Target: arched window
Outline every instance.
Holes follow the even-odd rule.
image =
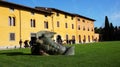
[[[15,17],[12,17],[10,15],[8,21],[9,19],[8,23],[9,21],[9,26],[15,26],[16,20],[15,22]]]
[[[86,42],[86,36],[84,35],[83,43],[84,42]]]
[[[81,43],[81,35],[79,35],[79,43]]]
[[[90,43],[90,36],[88,34],[88,40]]]
[[[13,25],[12,24],[11,21],[11,17],[9,15],[9,26]]]
[[[31,19],[30,21],[31,27],[36,27],[35,19]]]
[[[92,36],[92,41],[94,41],[94,36]]]

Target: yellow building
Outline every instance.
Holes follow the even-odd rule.
[[[94,33],[95,35],[94,30],[94,21],[96,20],[86,17],[76,14],[76,18],[77,32],[77,36],[76,34],[78,42],[81,43],[85,43],[94,42]]]
[[[8,47],[8,48],[12,47],[19,46],[19,42],[21,39],[24,43],[25,40],[31,40],[29,39],[33,36],[36,36],[36,32],[40,31],[41,30],[45,30],[52,31],[57,33],[54,38],[56,41],[56,38],[59,34],[65,42],[68,41],[73,40],[73,39],[77,42],[75,43],[92,42],[94,39],[94,23],[92,23],[96,20],[90,18],[75,14],[73,14],[60,10],[53,8],[47,8],[39,7],[33,8],[25,6],[12,3],[4,1],[0,1],[0,32],[0,47],[4,48]]]

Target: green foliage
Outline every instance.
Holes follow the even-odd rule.
[[[20,49],[8,50],[4,50],[0,51],[0,67],[120,67],[120,41],[115,41],[117,42],[112,41],[114,42],[101,42],[97,43],[81,44],[75,45],[75,55],[73,56],[66,56],[62,55],[54,56],[56,55],[48,56],[38,56],[40,55],[35,56],[30,54],[30,48]]]
[[[95,28],[95,33],[99,33],[100,34],[99,39],[101,41],[120,41],[120,26],[116,27],[118,26],[113,26],[113,24],[111,22],[110,24],[107,16],[105,16],[105,24],[103,28],[101,27],[99,28],[95,27],[94,30]]]

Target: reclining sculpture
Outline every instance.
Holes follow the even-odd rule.
[[[31,53],[34,54],[40,55],[44,54],[55,55],[74,55],[74,46],[70,47],[66,46],[64,46],[61,44],[57,43],[54,41],[52,39],[54,35],[55,33],[56,35],[56,33],[48,31],[39,31],[38,33],[37,31],[37,36],[32,39],[31,40],[31,47],[32,45],[31,49]]]

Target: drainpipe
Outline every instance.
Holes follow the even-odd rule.
[[[20,40],[22,40],[21,37],[22,37],[21,34],[21,10],[19,10],[19,21],[20,25],[19,23],[20,26],[19,31],[20,29],[19,35],[20,33]]]
[[[53,14],[52,16],[52,32],[54,32],[54,25],[53,18]]]

